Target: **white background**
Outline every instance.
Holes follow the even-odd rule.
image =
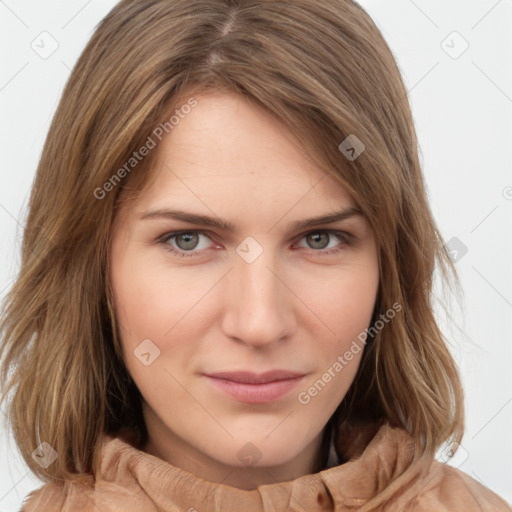
[[[466,392],[467,426],[461,449],[450,462],[512,503],[512,264],[512,0],[447,1],[415,0],[360,0],[383,32],[398,61],[408,88],[418,133],[423,166],[433,212],[446,241],[456,236],[469,250],[456,264],[465,290],[465,302],[451,309],[454,321],[451,325],[439,309],[440,321],[451,342],[452,351],[461,368]],[[71,69],[98,22],[115,4],[114,0],[67,0],[38,2],[34,0],[0,0],[0,217],[1,239],[0,293],[2,298],[18,270],[20,241],[30,187],[50,122]],[[29,491],[41,485],[27,470],[4,426],[0,426],[0,512],[16,512]],[[31,43],[46,30],[60,45],[50,57],[43,59],[31,49]],[[461,37],[469,44],[468,49],[455,59],[465,43]]]

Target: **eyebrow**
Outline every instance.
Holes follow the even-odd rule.
[[[182,221],[188,223],[210,227],[233,233],[237,231],[235,225],[227,221],[217,217],[211,217],[204,215],[178,210],[161,209],[151,210],[144,211],[140,218],[141,220],[162,218]],[[317,226],[345,220],[357,216],[363,217],[362,211],[358,208],[350,207],[337,212],[324,214],[316,217],[300,220],[292,223],[287,227],[292,230]]]

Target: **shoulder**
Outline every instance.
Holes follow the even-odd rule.
[[[77,509],[86,512],[95,509],[91,496],[94,489],[93,477],[91,476],[78,481],[68,481],[64,483],[60,482],[56,483],[52,482],[48,483],[37,489],[30,492],[26,497],[20,512],[59,512],[65,509],[66,503],[71,502],[78,507]]]
[[[485,486],[461,470],[444,463],[434,460],[428,469],[421,486],[421,490],[417,496],[417,510],[444,512],[462,511],[467,512],[512,512],[512,507],[502,498]]]
[[[365,440],[357,445],[366,446],[363,452],[359,449],[352,453],[350,462],[345,465],[352,474],[356,468],[356,482],[352,486],[352,495],[365,494],[372,497],[366,504],[370,510],[402,512],[512,512],[512,507],[503,499],[484,485],[461,470],[435,459],[432,455],[419,453],[413,438],[403,427],[384,424],[367,445]],[[359,437],[352,433],[348,439],[357,441]]]
[[[59,485],[51,483],[48,483],[43,486],[30,492],[25,498],[20,512],[30,512],[40,510],[59,510],[61,509],[65,499],[64,485]]]
[[[39,488],[32,491],[26,496],[20,512],[58,512],[71,510],[85,512],[99,512],[98,504],[105,496],[105,481],[98,496],[97,477],[102,477],[107,473],[111,476],[115,475],[117,469],[124,459],[134,461],[132,466],[137,464],[137,456],[141,458],[141,453],[130,444],[134,440],[122,433],[116,436],[104,435],[101,442],[101,456],[97,474],[76,474],[70,479],[63,481],[51,481]],[[112,493],[118,489],[115,480],[109,489]]]

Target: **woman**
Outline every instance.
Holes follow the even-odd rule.
[[[178,511],[349,510],[511,510],[504,500],[462,472],[434,460],[435,451],[449,441],[455,448],[463,436],[463,394],[455,365],[433,316],[431,297],[433,271],[436,262],[446,279],[455,274],[429,209],[417,153],[417,140],[404,86],[392,54],[373,22],[358,4],[342,0],[295,0],[291,2],[252,0],[124,0],[101,22],[75,67],[50,128],[33,188],[24,238],[22,268],[4,312],[2,345],[4,398],[11,392],[8,411],[15,439],[30,469],[47,484],[30,495],[22,510]]]

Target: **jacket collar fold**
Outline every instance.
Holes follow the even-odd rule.
[[[429,459],[416,460],[413,440],[405,430],[383,424],[370,441],[358,431],[351,439],[343,438],[343,444],[351,447],[352,456],[347,462],[326,469],[317,473],[303,476],[291,481],[260,486],[256,489],[248,491],[205,480],[138,449],[119,437],[105,436],[103,441],[101,467],[96,477],[95,499],[100,510],[110,511],[109,504],[116,503],[118,510],[135,511],[163,510],[167,511],[264,512],[287,510],[301,512],[315,512],[339,510],[351,510],[373,501],[376,506],[400,488],[406,488],[429,466]],[[120,494],[124,496],[124,504],[120,505]]]

